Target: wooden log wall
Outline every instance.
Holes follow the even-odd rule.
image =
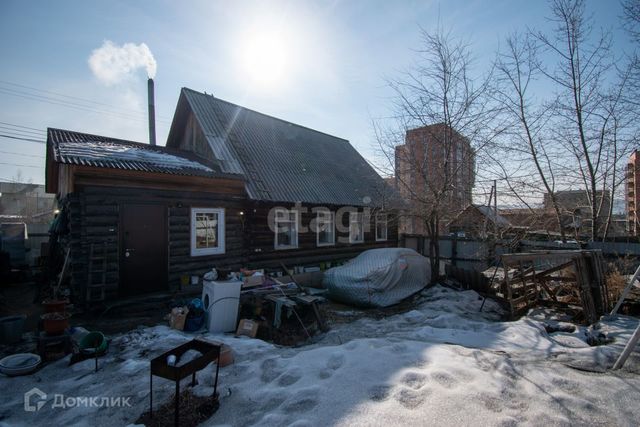
[[[228,268],[237,269],[245,264],[243,245],[243,236],[239,213],[244,207],[245,199],[242,195],[230,193],[208,193],[180,192],[161,190],[92,186],[84,186],[68,196],[68,205],[70,209],[70,239],[72,263],[72,286],[75,296],[82,302],[85,297],[85,287],[88,282],[88,269],[90,246],[92,242],[97,243],[107,242],[108,253],[107,260],[107,299],[116,298],[119,293],[119,263],[121,252],[119,237],[120,208],[123,204],[150,203],[165,206],[168,213],[168,263],[167,267],[169,290],[178,289],[181,275],[201,275],[212,268]],[[210,256],[190,257],[190,207],[212,207],[225,209],[225,254]]]
[[[398,247],[398,225],[397,216],[388,213],[388,235],[386,241],[375,242],[375,217],[371,216],[371,226],[365,233],[363,243],[348,244],[348,232],[339,233],[336,226],[336,245],[317,247],[317,237],[315,231],[300,232],[298,236],[298,249],[274,249],[274,233],[269,226],[268,218],[270,210],[275,207],[293,209],[293,204],[250,202],[246,211],[245,225],[247,256],[250,268],[279,268],[279,262],[283,262],[290,268],[296,265],[316,265],[322,262],[331,261],[340,261],[352,258],[364,251],[369,249],[389,247]],[[312,211],[313,205],[304,205],[308,211],[302,213],[300,218],[302,226],[309,228],[311,220],[316,218],[316,213]],[[341,206],[327,206],[332,212],[336,213]],[[348,213],[345,213],[342,224],[348,224]],[[336,216],[336,225],[342,220]]]
[[[270,209],[276,206],[291,208],[291,205],[251,202],[241,193],[221,189],[221,193],[165,190],[150,188],[119,187],[82,184],[66,199],[70,210],[70,239],[72,263],[72,285],[76,298],[84,301],[88,279],[88,261],[91,243],[107,243],[107,299],[119,296],[121,251],[119,235],[120,212],[123,204],[153,203],[166,207],[168,224],[168,285],[170,290],[179,289],[181,276],[202,275],[212,268],[237,270],[244,266],[252,268],[278,268],[280,260],[290,267],[318,265],[322,262],[347,260],[368,249],[398,246],[398,232],[397,219],[393,214],[388,214],[388,240],[380,242],[375,242],[375,217],[371,216],[371,227],[365,234],[365,242],[356,244],[348,244],[348,232],[336,233],[336,245],[319,247],[316,243],[316,233],[311,230],[299,233],[299,245],[298,249],[274,250],[274,233],[269,226],[268,217]],[[191,207],[225,208],[225,254],[191,257],[190,252],[190,235]],[[316,216],[311,210],[312,206],[308,206],[308,211],[301,216],[301,223],[307,227]],[[344,213],[343,224],[348,224],[348,213]],[[331,211],[336,212],[340,207],[330,207]]]
[[[107,251],[107,267],[105,293],[107,298],[112,298],[118,295],[119,273],[119,246],[118,235],[119,207],[117,202],[113,197],[96,192],[89,191],[85,192],[72,193],[67,197],[69,212],[71,272],[71,285],[76,299],[83,302],[86,297],[86,286],[89,280],[88,273],[90,248],[92,243],[101,244],[106,243]]]

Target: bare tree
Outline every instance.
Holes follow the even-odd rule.
[[[624,16],[623,15],[625,28],[629,34],[636,43],[640,43],[640,0],[624,0],[622,4]]]
[[[439,30],[432,33],[422,30],[422,46],[417,52],[417,61],[414,67],[400,78],[388,82],[395,95],[393,125],[374,124],[379,145],[388,165],[394,169],[397,185],[401,194],[410,202],[404,217],[420,221],[424,226],[429,242],[429,254],[432,270],[432,283],[438,279],[440,258],[439,241],[443,220],[449,219],[466,207],[461,200],[471,201],[471,194],[465,194],[461,177],[467,174],[472,177],[474,160],[487,142],[488,117],[492,111],[487,100],[489,78],[476,81],[471,74],[472,62],[468,45]],[[423,141],[405,140],[407,130],[423,127],[429,147]],[[433,163],[435,150],[440,150],[436,156],[441,162]]]
[[[585,14],[585,5],[583,0],[552,0],[551,5],[551,19],[556,25],[553,35],[549,36],[541,32],[535,33],[538,40],[558,61],[551,69],[541,68],[542,72],[554,83],[559,92],[553,103],[555,116],[554,127],[555,136],[575,158],[579,179],[583,186],[589,206],[591,227],[590,238],[594,241],[598,236],[601,217],[601,209],[606,195],[598,191],[608,179],[611,163],[607,164],[606,160],[611,140],[611,113],[603,109],[610,93],[607,82],[611,77],[613,66],[613,59],[610,54],[611,40],[609,33],[605,32],[596,35],[593,29],[591,19]]]
[[[538,47],[529,35],[514,34],[506,39],[506,51],[498,55],[496,63],[496,97],[503,107],[502,112],[506,122],[511,125],[508,134],[509,138],[508,143],[503,148],[506,152],[525,155],[526,160],[535,167],[535,173],[550,199],[562,240],[567,242],[562,220],[561,208],[558,203],[555,191],[555,168],[549,156],[546,137],[546,127],[549,122],[549,108],[537,105],[532,96],[532,86],[536,78],[540,67],[537,53]],[[505,178],[508,182],[511,178],[509,174],[505,174]],[[510,183],[508,187],[513,188]]]

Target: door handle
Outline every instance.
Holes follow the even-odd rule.
[[[125,257],[129,257],[131,252],[135,252],[135,249],[131,249],[127,248],[126,250],[125,248]]]

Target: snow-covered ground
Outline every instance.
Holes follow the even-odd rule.
[[[561,327],[567,324],[550,321],[548,313],[540,311],[514,322],[502,322],[498,305],[487,300],[483,312],[478,312],[482,301],[474,291],[459,292],[438,286],[424,291],[415,310],[378,320],[366,318],[336,326],[328,333],[316,338],[313,344],[298,348],[278,347],[256,339],[207,334],[206,338],[224,341],[234,349],[236,363],[221,370],[219,388],[221,399],[220,410],[203,425],[291,425],[295,426],[340,425],[640,425],[640,358],[636,352],[622,371],[602,373],[588,372],[609,367],[638,323],[637,319],[625,317],[604,318],[596,329],[578,328],[573,332],[546,333],[543,320]],[[3,397],[0,401],[0,420],[8,425],[127,425],[148,409],[149,358],[194,337],[162,326],[140,329],[113,338],[108,355],[101,359],[99,373],[93,373],[93,360],[67,367],[67,358],[48,366],[31,376],[0,379]],[[55,394],[74,397],[81,396],[130,397],[131,408],[51,408]],[[23,393],[36,386],[47,394],[47,402],[38,412],[24,412]],[[174,389],[170,382],[154,378],[154,406],[170,398]],[[196,393],[211,394],[212,368],[200,374]],[[586,340],[601,333],[615,339],[613,343],[594,347],[587,345]]]

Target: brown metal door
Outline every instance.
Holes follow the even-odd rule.
[[[163,290],[167,289],[167,228],[166,207],[161,205],[126,204],[121,206],[120,277],[120,295],[134,295]]]

